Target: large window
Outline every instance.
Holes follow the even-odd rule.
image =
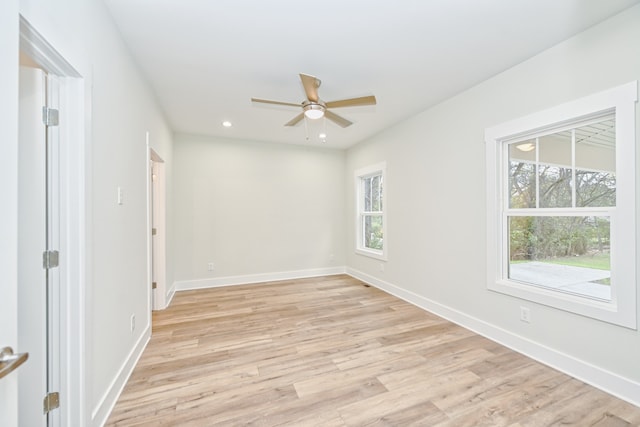
[[[636,328],[635,236],[635,104],[638,86],[635,82],[486,130],[488,185],[488,285],[489,289],[629,327]]]
[[[386,227],[385,214],[385,164],[382,163],[355,171],[356,185],[357,209],[356,229],[356,252],[379,259],[386,259],[385,242],[385,231]]]

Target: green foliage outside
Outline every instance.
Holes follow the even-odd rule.
[[[509,216],[509,240],[510,262],[542,261],[556,264],[569,265],[606,270],[610,270],[610,221],[608,216],[531,216]],[[510,190],[510,207],[517,209],[532,209],[532,214],[536,211],[536,207],[559,208],[570,208],[572,203],[572,180],[575,175],[575,198],[577,207],[602,207],[615,206],[615,174],[611,173],[576,170],[573,175],[571,169],[548,165],[540,165],[536,171],[535,164],[511,161],[509,174]],[[541,186],[537,192],[536,185]]]
[[[544,262],[552,264],[572,266],[610,271],[611,267],[609,253],[598,253],[592,255],[572,256],[544,259]],[[512,260],[510,264],[515,264],[531,262],[530,260]]]
[[[544,260],[545,262],[562,265],[596,269],[610,271],[611,267],[610,258],[609,253],[598,253],[593,255],[589,255],[557,258]]]
[[[365,229],[364,233],[365,241],[365,247],[373,249],[382,250],[383,248],[383,239],[382,216],[370,216],[365,218]]]
[[[510,217],[509,225],[510,243],[510,260],[545,260],[566,257],[601,254],[608,253],[610,242],[610,224],[607,217],[582,217],[578,216],[536,217],[531,216],[521,217]]]

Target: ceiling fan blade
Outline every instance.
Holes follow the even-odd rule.
[[[330,111],[326,110],[325,113],[325,117],[330,120],[342,127],[344,128],[349,126],[353,123],[348,120]]]
[[[319,98],[318,95],[317,90],[320,85],[320,80],[313,76],[308,75],[300,73],[300,77],[308,100],[312,102],[318,102]]]
[[[374,105],[376,104],[376,100],[375,96],[367,96],[361,97],[326,102],[326,108],[335,108],[355,106]]]
[[[301,107],[301,104],[290,103],[286,102],[277,101],[254,98],[251,98],[251,101],[254,102],[270,104],[283,105],[288,106]]]
[[[300,113],[300,114],[296,116],[284,125],[285,126],[294,126],[300,122],[304,117],[304,113]]]

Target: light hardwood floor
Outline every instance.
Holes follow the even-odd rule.
[[[182,292],[176,295],[169,309],[153,314],[153,336],[109,418],[107,426],[171,425],[176,426],[409,426],[550,426],[554,425],[603,426],[640,425],[640,409],[372,287],[349,276],[337,276]]]

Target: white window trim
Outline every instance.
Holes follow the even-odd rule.
[[[485,130],[487,181],[487,288],[491,290],[629,328],[637,330],[636,291],[636,168],[635,103],[638,98],[637,80],[617,87],[489,128]],[[508,202],[505,198],[503,166],[505,151],[502,146],[507,142],[537,134],[544,130],[559,128],[568,123],[616,109],[616,207],[611,210],[611,238],[615,245],[612,249],[612,278],[611,301],[601,301],[516,282],[508,279],[506,273],[506,252],[508,236],[504,232],[504,208]]]
[[[386,195],[387,182],[386,181],[386,162],[382,162],[356,170],[354,174],[355,181],[356,211],[355,226],[356,230],[355,237],[356,237],[355,252],[358,254],[385,261],[387,260],[388,247],[387,230],[388,217],[387,216],[387,207],[388,203]],[[364,247],[363,244],[361,211],[362,205],[362,192],[361,179],[378,174],[382,175],[383,179],[382,197],[383,239],[383,250],[378,250]]]

